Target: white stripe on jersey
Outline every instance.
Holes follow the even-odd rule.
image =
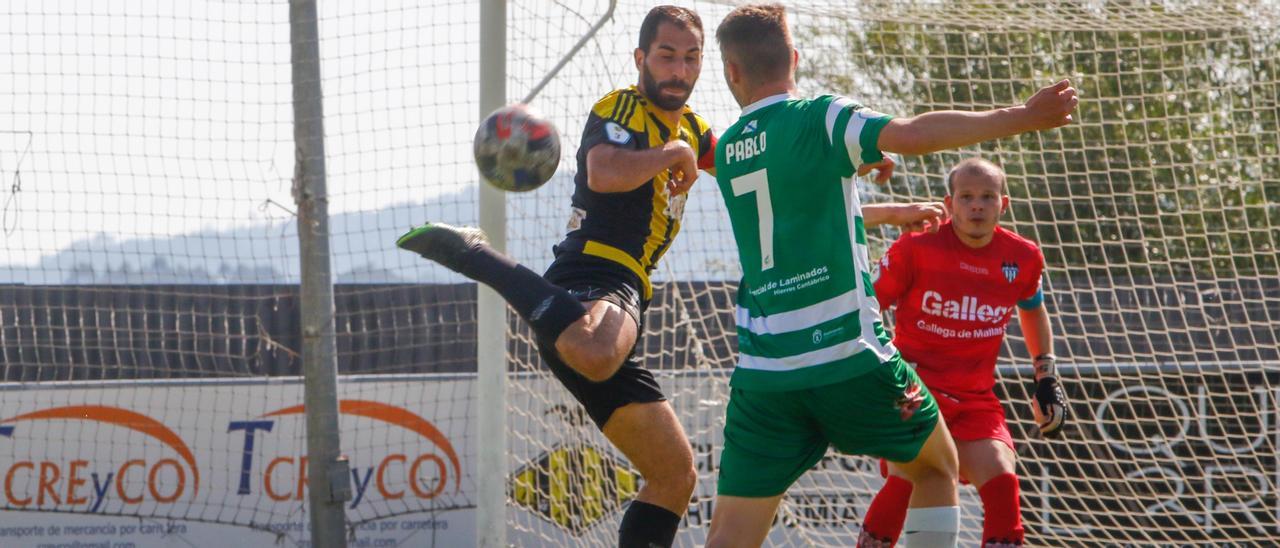
[[[778,358],[772,358],[755,356],[740,352],[738,367],[768,371],[787,371],[828,364],[839,360],[848,358],[869,349],[876,350],[868,344],[875,341],[874,332],[869,339],[865,333],[860,337],[832,346],[811,351],[806,353]],[[888,358],[882,358],[882,362]]]
[[[738,367],[768,371],[790,371],[834,362],[870,349],[884,363],[898,352],[892,344],[881,344],[874,330],[874,324],[881,319],[876,298],[866,296],[866,280],[862,274],[869,271],[867,246],[857,242],[857,218],[860,214],[860,202],[852,179],[846,178],[842,182],[849,229],[848,236],[852,250],[851,260],[854,267],[855,290],[804,308],[763,317],[751,318],[747,310],[739,307],[736,312],[737,324],[756,334],[774,334],[798,331],[840,316],[854,310],[858,311],[861,333],[858,338],[835,345],[800,354],[778,358],[771,358],[740,353]]]
[[[865,112],[872,112],[864,108],[851,113],[849,119],[844,136],[845,145],[852,165],[855,169],[863,163],[861,156],[862,149],[860,140],[861,134],[867,120],[858,114]],[[856,211],[859,215],[861,210],[851,210]]]
[[[836,121],[840,113],[846,108],[854,104],[852,100],[845,97],[838,97],[831,101],[826,112],[825,122],[826,136],[827,134],[829,144],[834,144],[833,135]],[[854,163],[855,167],[860,163]]]
[[[870,271],[867,245],[858,242],[856,217],[861,216],[861,208],[856,187],[852,179],[846,177],[842,182],[846,209],[848,213],[849,241],[851,245],[856,283],[854,291],[859,300],[858,307],[861,329],[859,340],[863,341],[875,352],[882,362],[889,360],[898,352],[892,344],[881,344],[874,330],[874,323],[880,320],[881,316],[876,298],[864,296],[869,292],[865,286],[866,280],[861,273]],[[854,124],[851,118],[850,127]]]
[[[737,326],[745,329],[757,335],[772,335],[796,331],[812,327],[818,324],[838,318],[858,308],[859,300],[855,291],[851,290],[835,297],[799,309],[758,317],[752,318],[748,309],[741,306],[737,307],[735,317]]]

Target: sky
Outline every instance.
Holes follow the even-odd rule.
[[[261,262],[287,268],[297,244],[276,241],[291,237],[293,153],[288,8],[280,2],[204,2],[145,5],[121,1],[50,3],[10,2],[0,8],[0,36],[10,53],[0,57],[0,77],[11,83],[0,92],[0,224],[3,247],[0,265],[44,271],[29,283],[57,283],[70,263],[149,265],[157,255],[178,263]],[[335,260],[387,262],[381,243],[440,207],[456,214],[463,223],[474,208],[476,177],[469,148],[478,119],[479,4],[473,1],[321,3],[321,42],[329,203],[331,215],[404,210],[375,226],[348,226],[349,234],[335,234]],[[591,103],[611,89],[636,81],[630,53],[646,3],[620,6],[602,31],[532,103],[558,123],[566,147],[559,180],[530,195],[515,198],[509,208],[514,225],[525,227],[512,243],[536,259],[562,232],[580,126]],[[603,13],[604,2],[510,2],[508,97],[521,98]],[[709,117],[722,126],[732,122],[731,98],[723,91]],[[710,56],[694,104],[718,83],[719,70]],[[173,250],[172,239],[197,234],[201,243]],[[382,267],[417,269],[399,260]]]
[[[146,4],[118,1],[41,2],[23,1],[0,3],[0,39],[9,51],[0,60],[0,130],[0,282],[65,283],[76,269],[142,271],[161,263],[173,271],[162,278],[173,283],[238,280],[207,273],[247,269],[279,282],[295,282],[298,262],[291,187],[294,164],[288,10],[285,2],[245,0]],[[429,219],[475,224],[477,177],[469,149],[479,120],[479,9],[476,0],[428,2],[388,0],[367,3],[321,2],[320,22],[328,207],[335,220],[331,241],[335,273],[361,271],[367,280],[457,281],[449,274],[395,250],[390,243],[408,227]],[[602,29],[531,103],[553,120],[561,132],[563,159],[555,181],[532,193],[508,196],[510,252],[536,269],[548,264],[551,246],[563,235],[581,127],[592,104],[610,90],[635,83],[637,75],[632,59],[639,26],[650,2],[622,2]],[[507,95],[512,102],[524,96],[607,10],[606,2],[583,0],[513,0],[508,4]],[[705,175],[692,192],[683,229],[657,278],[737,278],[736,253],[713,178]],[[718,48],[708,36],[702,75],[690,104],[720,130],[731,124],[739,111],[722,80]],[[700,12],[708,30],[730,9],[718,2],[682,2]]]

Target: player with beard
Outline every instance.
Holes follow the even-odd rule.
[[[983,547],[1021,546],[1024,540],[1014,446],[1001,403],[993,393],[995,367],[1006,326],[1016,309],[1029,354],[1033,356],[1035,387],[1031,410],[1044,437],[1057,436],[1069,411],[1057,379],[1049,319],[1040,285],[1044,259],[1036,244],[999,226],[999,219],[1009,206],[1005,173],[999,166],[980,158],[969,158],[956,165],[948,174],[946,204],[953,217],[934,234],[905,234],[882,256],[874,288],[881,309],[896,308],[893,342],[933,394],[956,444],[960,475],[977,489],[984,507]],[[893,546],[902,530],[913,485],[895,467],[866,514],[860,547]]]
[[[715,138],[708,123],[685,105],[701,72],[703,37],[701,20],[692,10],[671,6],[653,7],[642,23],[634,59],[639,75],[639,84],[609,93],[596,103],[589,114],[577,157],[578,167],[567,236],[554,247],[555,260],[542,277],[488,247],[480,230],[431,223],[409,231],[396,244],[493,288],[533,327],[541,356],[598,427],[641,473],[645,483],[622,517],[619,546],[670,546],[697,480],[689,441],[653,375],[643,367],[635,352],[643,330],[643,314],[653,294],[649,276],[678,233],[686,195],[701,169],[712,171]],[[884,204],[868,215],[868,226],[885,222],[916,230],[935,225],[943,213],[942,204]]]
[[[396,244],[493,288],[531,325],[544,361],[610,441],[631,461],[644,478],[643,487],[624,513],[619,532],[619,547],[670,546],[695,487],[696,475],[689,441],[653,375],[641,365],[635,351],[643,329],[643,314],[653,294],[649,276],[678,233],[686,194],[702,169],[711,168],[715,140],[708,123],[686,105],[701,70],[703,33],[700,17],[690,9],[658,5],[645,16],[634,56],[640,84],[606,94],[589,113],[577,157],[577,172],[567,235],[554,248],[555,259],[543,277],[490,248],[479,230],[430,223],[409,231]]]

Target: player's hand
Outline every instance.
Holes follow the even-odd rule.
[[[1052,354],[1045,354],[1035,358],[1035,390],[1032,400],[1032,409],[1034,417],[1043,437],[1049,438],[1056,437],[1060,432],[1068,417],[1069,411],[1066,401],[1064,392],[1057,380],[1055,359]]]
[[[860,177],[865,176],[873,170],[878,171],[873,182],[882,185],[888,182],[892,175],[896,164],[894,160],[888,155],[884,155],[882,160],[878,162],[867,164],[863,164],[857,168],[856,176]]]
[[[667,189],[670,195],[675,196],[688,192],[698,177],[697,159],[694,149],[686,142],[679,139],[674,139],[664,144],[663,149],[669,154],[672,161],[668,169],[669,176],[667,185]]]
[[[1044,130],[1063,126],[1071,123],[1073,119],[1071,115],[1078,103],[1077,91],[1066,78],[1055,84],[1042,88],[1027,101],[1024,106],[1024,112],[1027,117],[1028,131]]]
[[[937,232],[941,225],[948,217],[947,210],[942,202],[920,202],[916,203],[900,204],[895,208],[893,224],[897,225],[905,232]]]

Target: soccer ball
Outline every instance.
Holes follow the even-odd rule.
[[[505,191],[522,192],[534,190],[548,181],[556,171],[560,158],[560,145],[558,133],[551,122],[524,104],[513,104],[498,109],[484,120],[476,133],[473,150],[476,163],[484,179],[494,186]]]

